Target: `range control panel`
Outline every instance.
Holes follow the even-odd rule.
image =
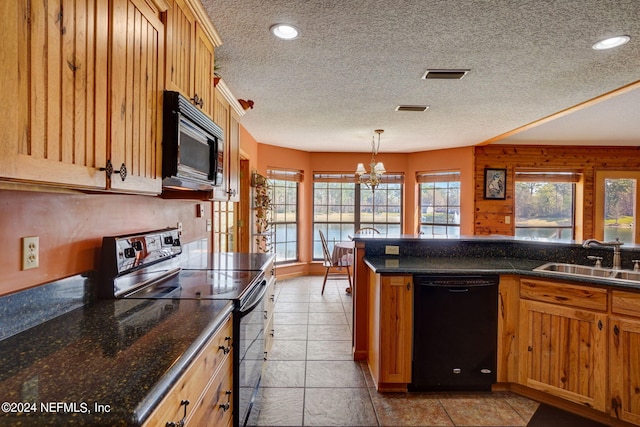
[[[182,252],[179,230],[176,228],[169,228],[167,229],[143,233],[123,236],[105,237],[103,239],[102,256],[103,266],[111,266],[107,269],[115,276],[121,275],[178,255]],[[104,258],[109,256],[111,260]]]

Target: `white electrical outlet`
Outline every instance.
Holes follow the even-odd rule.
[[[212,220],[209,218],[207,218],[206,221],[206,232],[211,232],[212,230]]]
[[[183,227],[182,222],[178,222],[177,225],[178,232],[181,234],[183,230]]]
[[[505,217],[505,224],[510,224],[511,222],[511,216],[507,215]]]
[[[33,236],[31,237],[22,237],[22,269],[24,270],[36,268],[39,266],[39,236]]]
[[[385,254],[390,255],[399,255],[399,246],[394,246],[386,245],[385,248]]]

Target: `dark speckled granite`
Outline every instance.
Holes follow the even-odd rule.
[[[400,259],[404,256],[411,256],[429,258],[443,258],[447,257],[456,258],[506,258],[539,260],[545,262],[559,262],[586,265],[592,265],[593,261],[586,258],[589,254],[603,257],[603,266],[612,267],[613,250],[609,248],[583,248],[581,244],[571,243],[526,240],[507,237],[464,237],[457,239],[452,238],[448,239],[429,238],[417,235],[408,235],[404,236],[376,236],[372,238],[355,236],[354,240],[360,240],[365,242],[365,256],[375,257],[385,255],[385,245],[400,245]],[[640,248],[634,245],[621,247],[621,260],[623,269],[633,269],[633,259],[640,259]]]
[[[0,425],[42,426],[75,425],[100,426],[139,425],[180,375],[206,340],[231,310],[231,303],[223,301],[174,300],[105,300],[91,303],[0,341],[0,397],[6,402],[32,402],[36,404],[36,412],[22,416],[0,413]],[[62,402],[76,405],[77,413],[42,413],[40,404],[47,402]],[[110,413],[96,413],[93,408],[96,403],[110,406]],[[135,321],[134,313],[147,313],[145,321]]]
[[[560,275],[556,273],[538,272],[531,270],[548,262],[555,262],[592,265],[593,261],[586,259],[587,255],[598,255],[604,258],[603,263],[604,267],[610,267],[613,251],[605,248],[584,248],[578,244],[519,240],[508,238],[493,238],[427,239],[416,236],[405,236],[401,237],[377,237],[373,239],[357,239],[365,242],[365,262],[378,273],[401,274],[442,274],[446,273],[459,274],[518,274],[538,277],[570,280],[575,282],[636,290],[640,289],[640,284],[629,282],[591,277]],[[632,259],[640,259],[640,250],[637,246],[622,250],[621,256],[623,268],[633,269]],[[400,256],[393,256],[384,254],[386,245],[399,245]]]
[[[88,274],[74,276],[5,296],[0,298],[0,341],[41,323],[73,310],[86,304],[91,298],[91,286]]]

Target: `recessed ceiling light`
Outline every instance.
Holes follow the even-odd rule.
[[[286,40],[291,40],[297,38],[299,35],[299,30],[295,27],[291,25],[287,24],[276,24],[270,27],[270,31],[277,37]]]
[[[630,37],[626,35],[622,35],[620,36],[616,36],[604,39],[594,44],[592,47],[595,50],[604,50],[614,48],[622,45],[626,43],[630,40]]]

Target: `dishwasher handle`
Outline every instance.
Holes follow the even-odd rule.
[[[454,293],[460,293],[469,292],[469,288],[467,287],[449,287],[448,290],[449,292]]]

